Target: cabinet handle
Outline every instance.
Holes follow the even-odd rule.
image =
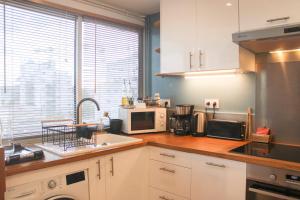
[[[159,196],[160,199],[165,200],[174,200],[165,196]]]
[[[189,60],[190,64],[189,62],[190,66],[190,70],[191,69],[193,68],[192,63],[192,59],[193,55],[192,52],[189,52]]]
[[[276,21],[289,20],[290,18],[288,15],[287,17],[275,18],[267,20],[267,22],[271,23]]]
[[[161,156],[170,157],[171,158],[175,158],[175,155],[173,155],[165,153],[160,153]]]
[[[98,172],[97,177],[98,175],[99,180],[101,180],[101,164],[99,159],[96,163],[97,163],[98,168]]]
[[[111,171],[110,171],[112,176],[114,176],[114,161],[112,156],[110,160],[111,164]]]
[[[160,170],[171,173],[175,174],[177,172],[174,170],[168,169],[164,167],[162,168],[160,168]]]
[[[226,166],[222,164],[218,164],[210,162],[206,162],[207,165],[216,167],[225,168],[226,168]]]
[[[199,67],[202,67],[202,56],[203,54],[201,50],[199,50]]]

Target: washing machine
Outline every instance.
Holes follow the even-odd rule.
[[[78,171],[66,174],[64,174],[53,177],[32,182],[29,182],[25,184],[14,186],[7,189],[5,196],[5,200],[89,200],[89,186],[88,175],[87,170],[81,170],[83,171]]]

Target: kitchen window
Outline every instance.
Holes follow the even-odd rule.
[[[141,31],[105,21],[90,19],[70,13],[26,1],[10,0],[0,0],[0,118],[4,131],[11,130],[15,138],[32,136],[41,134],[41,120],[56,119],[75,119],[77,100],[86,97],[95,98],[100,104],[101,112],[97,112],[93,104],[83,103],[83,121],[92,121],[99,120],[104,111],[110,112],[112,117],[117,117],[117,109],[121,101],[122,79],[130,80],[136,97],[142,92],[142,73],[141,56],[142,48]]]
[[[118,109],[121,102],[122,90],[124,80],[126,80],[126,84],[130,83],[135,98],[139,97],[138,90],[139,86],[142,82],[138,73],[142,74],[142,66],[140,63],[141,41],[141,31],[127,27],[123,25],[118,25],[104,21],[99,21],[83,17],[82,30],[82,97],[91,97],[95,99],[99,102],[102,113],[105,111],[109,112],[110,116],[114,118],[118,118]],[[98,121],[100,116],[93,104],[83,104],[83,121]]]

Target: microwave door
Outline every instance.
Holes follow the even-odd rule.
[[[154,111],[152,112],[132,112],[131,115],[131,131],[148,130],[154,130],[155,128],[155,113]]]

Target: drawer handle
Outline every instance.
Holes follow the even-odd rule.
[[[193,55],[193,53],[191,52],[189,52],[189,61],[190,69],[194,68],[193,67],[192,61]]]
[[[175,158],[175,155],[163,153],[160,153],[161,156],[170,157],[171,158]]]
[[[111,168],[110,172],[113,177],[114,175],[114,160],[112,156],[110,159],[111,164]]]
[[[201,50],[199,50],[199,67],[202,67],[202,58],[203,54]]]
[[[267,20],[267,22],[271,23],[277,21],[288,20],[291,18],[288,16],[286,17],[276,18]]]
[[[175,174],[177,172],[174,170],[168,169],[164,167],[162,168],[160,168],[160,170],[171,173]]]
[[[218,164],[210,162],[206,162],[207,165],[216,167],[225,168],[226,168],[226,166],[222,164]]]
[[[160,199],[165,200],[174,200],[165,196],[159,196]]]

